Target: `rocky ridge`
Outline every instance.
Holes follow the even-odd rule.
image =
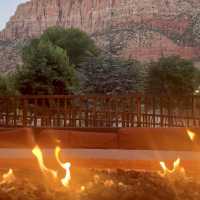
[[[16,69],[16,65],[21,63],[20,49],[20,42],[13,41],[0,41],[0,72],[5,73],[7,73],[15,70]]]
[[[133,58],[143,61],[147,61],[152,59],[156,59],[164,55],[179,55],[185,58],[199,60],[200,56],[200,0],[109,0],[31,0],[26,3],[19,5],[15,14],[7,24],[5,29],[0,34],[0,40],[6,41],[11,40],[26,39],[39,36],[45,30],[51,26],[76,27],[89,33],[96,41],[99,46],[115,55],[127,58]]]

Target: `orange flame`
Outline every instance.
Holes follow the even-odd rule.
[[[188,128],[187,130],[187,134],[192,142],[193,140],[194,142],[196,135],[196,134],[190,130]]]
[[[180,167],[180,161],[181,161],[179,157],[178,159],[174,161],[173,165],[173,169],[172,170],[168,169],[164,161],[162,161],[161,160],[160,165],[163,171],[164,172],[160,174],[163,176],[164,176],[178,172],[181,172],[183,175],[185,172],[185,171],[183,167]]]
[[[71,179],[71,175],[70,170],[71,164],[70,162],[62,163],[59,158],[59,155],[61,151],[60,147],[56,147],[55,152],[56,159],[57,161],[64,170],[65,168],[66,174],[65,176],[62,180],[61,178],[61,182],[64,187],[68,187],[69,183]]]
[[[84,192],[86,190],[85,186],[81,186],[81,190],[79,191]]]
[[[15,180],[16,179],[12,169],[8,169],[10,170],[6,173],[5,174],[4,173],[2,177],[3,179],[0,184],[2,184],[9,183],[7,184],[14,182]]]
[[[49,174],[55,178],[57,178],[57,172],[51,169],[49,169],[45,166],[43,156],[41,149],[37,146],[35,146],[35,147],[32,151],[32,152],[37,159],[39,165],[41,170],[45,175],[49,175]]]

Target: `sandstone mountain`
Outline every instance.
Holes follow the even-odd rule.
[[[21,42],[11,41],[0,41],[0,72],[5,73],[12,71],[14,71],[16,69],[16,65],[21,63],[20,48],[21,50],[20,46]]]
[[[195,61],[200,60],[200,0],[31,0],[26,3],[20,5],[17,9],[15,14],[7,24],[5,29],[0,34],[0,40],[5,41],[10,41],[35,37],[39,35],[46,29],[51,26],[77,27],[89,33],[96,41],[99,46],[115,55],[127,58],[134,58],[143,61],[147,61],[152,59],[156,59],[163,55],[179,55],[185,58],[195,59]]]

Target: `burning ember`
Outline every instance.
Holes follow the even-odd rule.
[[[42,180],[40,178],[37,183],[33,183],[31,177],[26,177],[25,179],[19,178],[16,171],[16,178],[14,182],[5,183],[0,186],[0,199],[5,200],[44,200],[95,200],[128,200],[132,199],[137,200],[182,200],[196,200],[200,199],[200,182],[193,180],[172,180],[161,176],[156,173],[148,172],[142,172],[117,170],[109,171],[105,170],[103,171],[89,170],[77,169],[77,176],[70,180],[70,185],[62,190],[55,188],[48,188],[46,184],[42,184]],[[98,175],[99,177],[98,181],[93,177]],[[81,181],[78,177],[81,177]]]
[[[3,174],[2,178],[4,179],[0,182],[0,184],[7,184],[5,183],[9,184],[15,181],[15,179],[16,179],[12,169],[9,169],[8,173]]]

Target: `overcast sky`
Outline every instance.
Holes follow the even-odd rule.
[[[9,18],[13,15],[16,9],[18,4],[28,1],[29,0],[0,0],[0,30],[2,30],[5,26],[6,22],[8,22]]]

